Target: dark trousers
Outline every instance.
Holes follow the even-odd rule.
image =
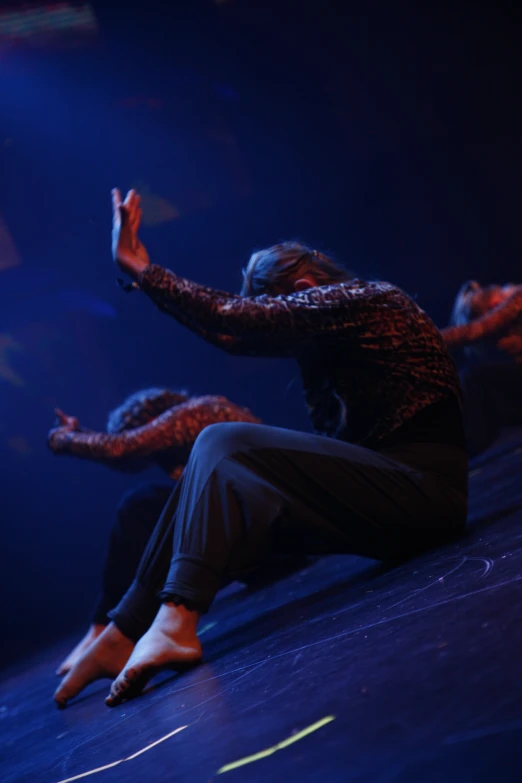
[[[347,553],[379,559],[403,558],[462,533],[467,516],[467,454],[458,448],[439,444],[405,444],[382,453],[328,438],[259,425],[228,423],[209,426],[198,438],[182,478],[168,502],[150,540],[132,586],[110,616],[126,635],[136,640],[150,627],[162,600],[178,600],[206,612],[224,579],[253,568],[275,551],[312,554]]]
[[[500,435],[503,429],[514,427],[522,427],[522,364],[513,363],[491,362],[465,368],[460,374],[464,395],[465,429],[469,456],[474,456],[488,448]]]
[[[175,486],[174,482],[162,484],[153,484],[143,485],[131,491],[124,496],[117,510],[115,522],[111,531],[108,548],[103,570],[101,592],[98,604],[92,618],[93,623],[105,625],[110,622],[107,613],[117,605],[133,582],[145,549],[167,502]]]

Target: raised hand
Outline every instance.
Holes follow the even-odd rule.
[[[49,448],[56,454],[64,453],[71,436],[71,433],[81,431],[79,420],[75,417],[69,416],[59,409],[56,409],[57,421],[54,428],[49,431],[47,441]]]
[[[112,193],[113,215],[112,244],[113,258],[123,272],[135,279],[150,265],[150,259],[146,249],[137,236],[141,221],[142,211],[140,205],[140,197],[134,190],[130,190],[123,203],[119,189],[113,189]]]

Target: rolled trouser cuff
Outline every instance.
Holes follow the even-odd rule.
[[[190,609],[195,609],[201,613],[207,612],[222,583],[222,575],[210,568],[202,559],[184,555],[175,555],[172,561],[167,579],[159,597],[162,602],[172,601],[177,604],[182,603]]]
[[[91,623],[95,625],[108,625],[111,621],[109,616],[104,610],[97,609],[91,617]]]

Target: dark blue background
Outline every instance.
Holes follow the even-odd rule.
[[[45,442],[56,404],[91,427],[104,427],[107,412],[130,392],[148,385],[186,386],[195,393],[224,393],[275,425],[308,428],[294,366],[281,361],[239,359],[220,354],[159,313],[139,294],[127,296],[117,287],[110,252],[110,188],[117,184],[124,190],[139,183],[177,207],[179,219],[142,230],[153,260],[200,282],[236,291],[249,251],[285,238],[300,238],[334,255],[364,276],[382,276],[406,288],[441,326],[446,324],[456,289],[464,278],[520,282],[522,157],[520,11],[501,9],[482,10],[459,3],[452,11],[398,4],[327,2],[306,5],[288,0],[235,0],[217,5],[208,0],[177,0],[172,10],[151,1],[132,11],[112,2],[94,3],[100,27],[98,36],[80,47],[0,48],[0,211],[21,255],[21,265],[0,272],[0,401],[1,627],[7,630],[1,658],[8,660],[87,623],[95,595],[111,518],[121,493],[137,481],[95,465],[51,457]],[[1,372],[6,360],[24,383],[17,386]],[[4,348],[13,339],[20,350]]]

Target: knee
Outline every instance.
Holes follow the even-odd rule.
[[[196,440],[192,454],[192,459],[208,461],[216,463],[227,457],[231,457],[251,449],[257,441],[256,435],[260,425],[242,422],[227,422],[210,425],[203,430]]]

